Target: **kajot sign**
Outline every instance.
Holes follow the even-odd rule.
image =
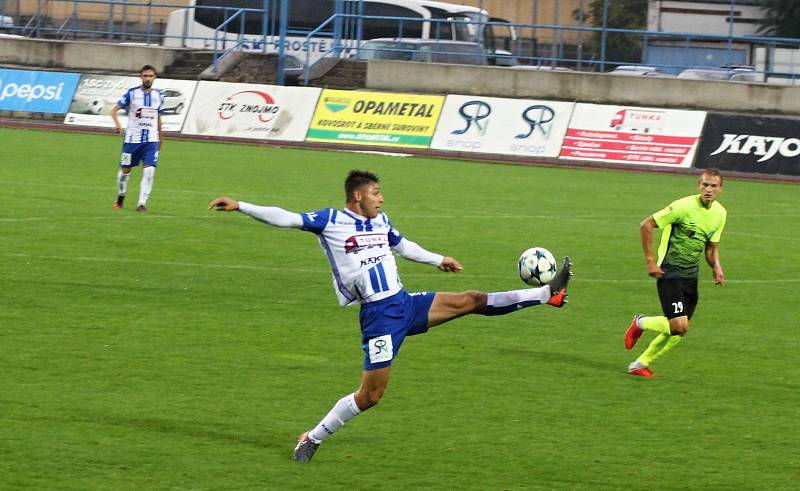
[[[731,115],[709,113],[703,133],[702,140],[695,165],[701,168],[715,167],[725,170],[753,173],[793,175],[800,175],[800,120],[795,119]]]

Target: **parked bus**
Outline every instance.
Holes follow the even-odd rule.
[[[386,18],[366,18],[359,23],[352,16],[340,24],[343,45],[349,48],[356,48],[355,39],[363,41],[378,38],[396,37],[477,42],[483,42],[490,56],[495,53],[493,30],[485,28],[485,23],[491,20],[487,12],[475,7],[425,0],[343,0],[342,5],[344,14],[382,17]],[[192,0],[186,8],[173,11],[168,18],[164,41],[165,46],[204,49],[222,49],[239,42],[244,51],[277,52],[279,47],[278,21],[280,17],[280,0]],[[287,16],[288,21],[285,51],[305,61],[307,51],[311,62],[315,61],[334,47],[334,23],[329,24],[308,40],[306,36],[321,25],[335,13],[336,2],[332,0],[290,0]],[[221,32],[215,31],[228,20]],[[247,9],[237,16],[238,9]]]

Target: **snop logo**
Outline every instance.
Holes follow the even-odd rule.
[[[56,73],[0,69],[0,109],[58,113],[65,112],[71,99],[79,78],[79,74],[60,74]]]
[[[459,115],[465,120],[466,125],[463,129],[457,130],[453,130],[450,134],[462,135],[469,131],[473,123],[481,136],[485,135],[488,128],[489,121],[481,122],[485,119],[488,118],[492,111],[491,107],[487,102],[476,100],[463,103],[459,110]]]
[[[227,97],[226,101],[220,104],[218,111],[220,119],[227,120],[232,118],[237,114],[252,114],[257,115],[260,122],[265,123],[271,121],[280,110],[280,106],[276,105],[274,99],[268,94],[264,92],[253,90],[247,90],[239,92]]]
[[[549,138],[551,127],[546,125],[555,119],[555,112],[551,107],[544,105],[531,105],[523,111],[521,117],[528,125],[528,129],[527,133],[522,133],[515,136],[516,139],[525,139],[531,136],[536,129],[538,128],[545,139]]]

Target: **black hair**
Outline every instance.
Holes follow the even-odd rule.
[[[139,70],[140,75],[146,71],[153,71],[157,76],[157,72],[153,66],[149,65],[145,65]]]
[[[346,197],[348,201],[352,198],[354,192],[362,186],[372,183],[379,183],[379,179],[377,175],[369,171],[351,170],[348,174],[345,183],[345,189]]]

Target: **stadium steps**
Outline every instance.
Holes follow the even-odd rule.
[[[209,67],[213,62],[213,52],[202,50],[192,50],[179,53],[171,65],[166,66],[164,72],[161,76],[165,78],[192,79],[198,79],[201,73]]]
[[[366,87],[367,62],[359,60],[326,58],[319,62],[312,71],[309,77],[309,86],[343,89],[360,89]]]

